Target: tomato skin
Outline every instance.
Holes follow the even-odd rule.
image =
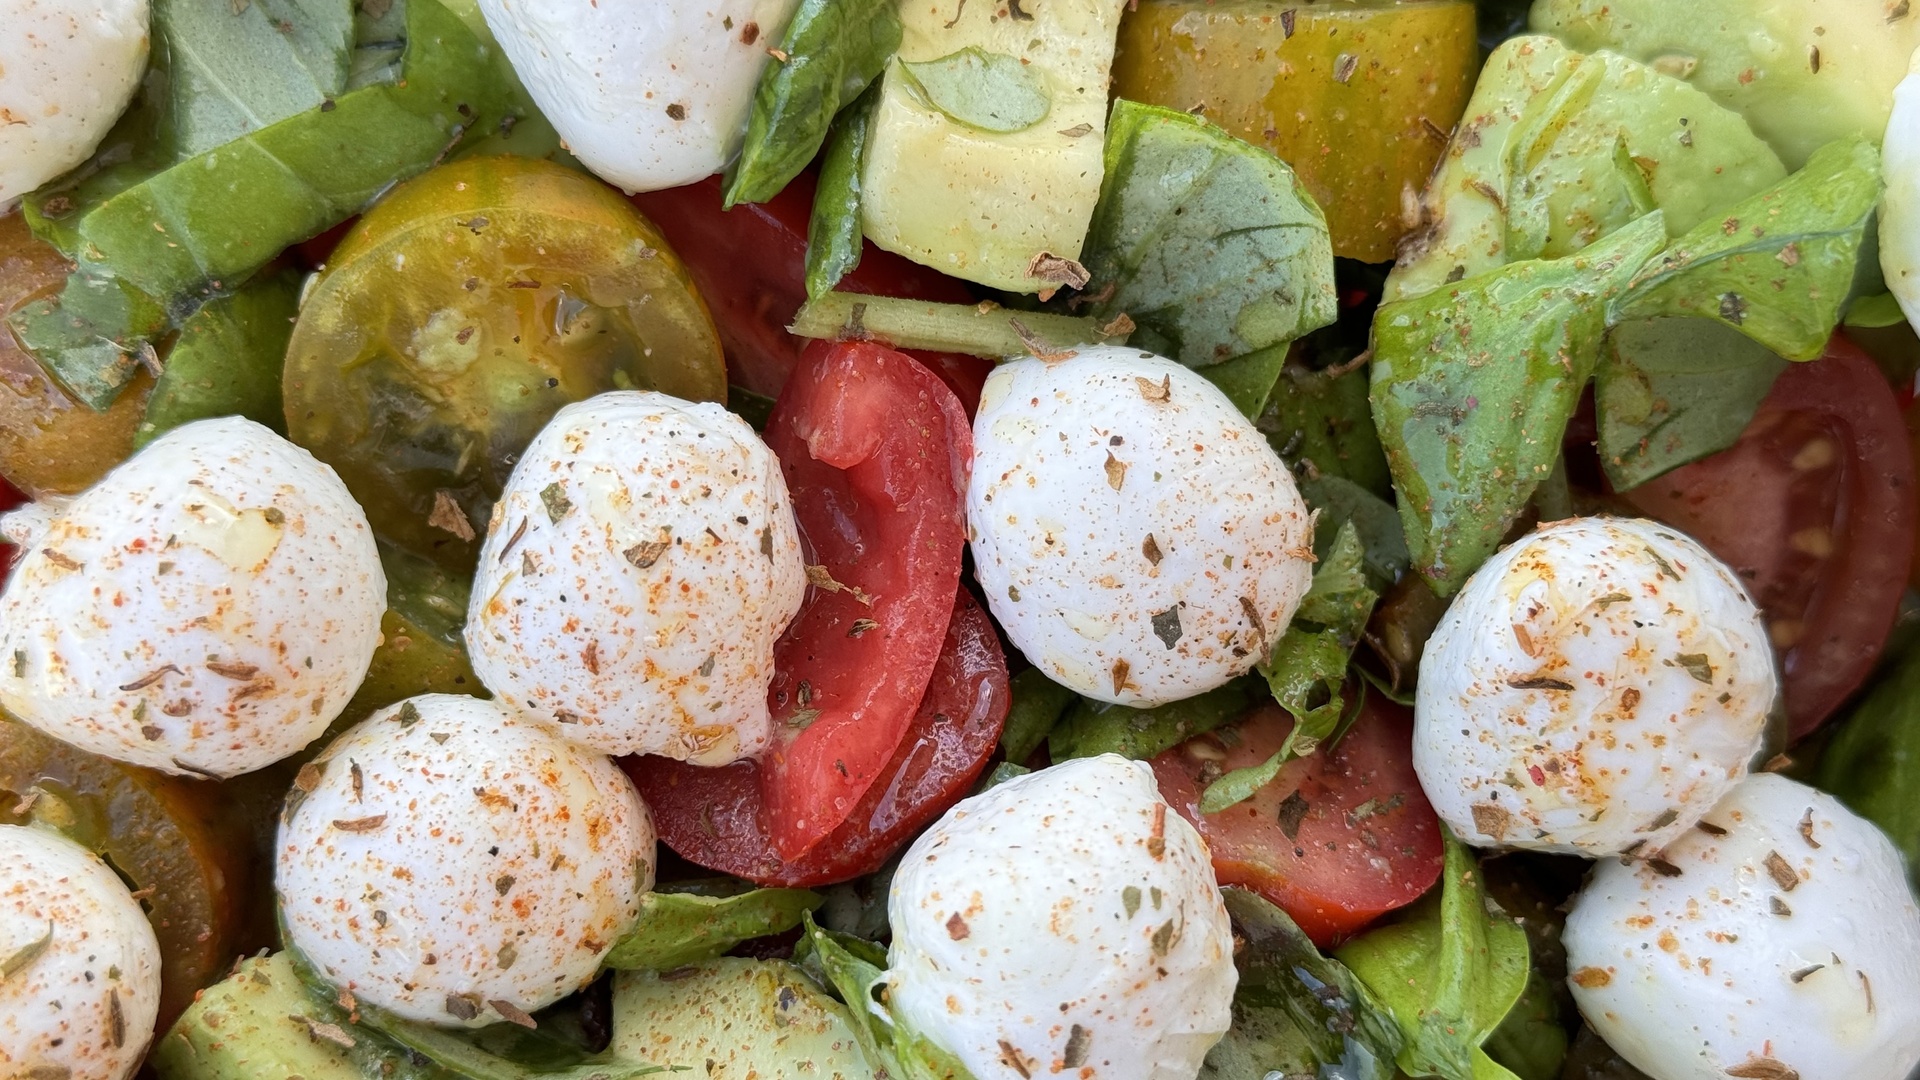
[[[0,515],[25,503],[24,495],[4,478],[0,476]],[[10,576],[13,563],[18,551],[11,545],[0,539],[0,590],[4,588]]]
[[[809,566],[819,566],[845,589],[814,588],[775,648],[775,671],[768,693],[776,740],[762,758],[761,778],[776,847],[789,860],[797,858],[845,820],[900,743],[940,653],[965,546],[964,498],[972,459],[971,429],[959,402],[945,384],[910,358],[874,343],[810,344],[769,417],[764,438],[782,464]]]
[[[808,228],[815,191],[815,176],[805,171],[766,204],[744,204],[722,211],[722,178],[717,176],[683,187],[634,195],[632,199],[656,224],[685,263],[719,328],[732,382],[755,393],[777,397],[806,342],[785,331],[806,298],[804,279]],[[972,303],[975,299],[962,283],[867,243],[859,266],[837,285],[839,291],[951,303]],[[981,384],[994,365],[987,359],[957,354],[913,351],[909,354],[941,376],[961,399],[970,417],[976,409]]]
[[[877,870],[894,852],[966,793],[988,762],[998,742],[1010,703],[1006,662],[990,619],[968,591],[960,588],[933,676],[904,738],[883,771],[884,780],[871,786],[841,827],[794,862],[783,861],[774,846],[757,762],[743,761],[718,769],[705,769],[661,757],[629,758],[621,762],[652,812],[662,841],[691,862],[769,886],[807,887],[848,880]]]
[[[1153,758],[1152,765],[1164,799],[1199,830],[1211,849],[1218,883],[1247,887],[1283,909],[1322,948],[1348,937],[1381,915],[1418,899],[1439,879],[1444,851],[1438,820],[1420,787],[1411,763],[1412,711],[1371,694],[1350,730],[1333,749],[1288,763],[1275,779],[1247,800],[1212,816],[1198,812],[1204,777],[1262,763],[1278,750],[1293,726],[1291,716],[1271,702],[1219,732],[1198,736]],[[1303,814],[1283,813],[1283,805],[1296,793],[1306,802]],[[1298,821],[1294,835],[1287,835],[1288,823]]]
[[[1779,378],[1735,446],[1628,491],[1622,497],[1640,512],[1685,530],[1735,570],[1765,614],[1782,670],[1782,694],[1793,740],[1811,733],[1855,691],[1872,671],[1891,631],[1916,548],[1915,468],[1895,393],[1872,360],[1843,335],[1836,334],[1822,359],[1790,366]]]

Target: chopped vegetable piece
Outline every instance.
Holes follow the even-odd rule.
[[[783,932],[799,925],[804,914],[817,908],[825,901],[819,894],[799,889],[755,889],[728,896],[712,896],[661,889],[641,896],[639,919],[606,956],[604,965],[612,969],[667,971],[713,959],[742,942]]]
[[[236,293],[211,300],[186,320],[165,358],[164,367],[145,403],[145,411],[134,437],[135,450],[179,425],[202,419],[238,414],[283,434],[285,426],[281,386],[285,357],[297,306],[300,279],[289,271],[256,277]]]
[[[875,1073],[862,1056],[848,1008],[825,994],[795,966],[783,962],[722,958],[668,974],[624,973],[616,977],[613,1000],[614,1052],[632,1059],[670,1064],[690,1063],[695,1070],[712,1061],[708,1075],[716,1078],[753,1077],[763,1080],[873,1080]]]

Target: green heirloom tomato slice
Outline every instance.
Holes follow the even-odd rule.
[[[471,569],[489,513],[522,449],[560,407],[614,389],[656,390],[688,400],[724,401],[727,383],[717,330],[681,263],[652,224],[619,195],[593,178],[547,161],[489,156],[441,166],[402,186],[365,216],[340,244],[304,300],[289,349],[284,385],[289,435],[337,470],[382,536],[453,569]]]

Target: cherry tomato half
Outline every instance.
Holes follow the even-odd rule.
[[[1222,773],[1264,762],[1281,747],[1292,727],[1292,717],[1271,703],[1224,729],[1196,737],[1161,754],[1152,763],[1163,797],[1207,839],[1219,883],[1247,887],[1283,909],[1322,947],[1351,935],[1381,915],[1418,899],[1438,880],[1444,857],[1438,820],[1421,789],[1411,763],[1412,711],[1375,694],[1369,695],[1348,733],[1330,750],[1291,762],[1251,798],[1216,814],[1201,815],[1198,802],[1207,783]]]
[[[963,796],[984,769],[1000,738],[1010,701],[1006,663],[990,619],[965,589],[958,592],[937,665],[905,736],[882,772],[883,779],[869,787],[845,822],[796,861],[783,861],[775,848],[757,762],[744,761],[719,769],[705,769],[661,757],[631,758],[622,762],[652,812],[663,843],[690,861],[764,885],[806,887],[848,880],[874,871],[927,824]]]
[[[1686,531],[1735,570],[1764,612],[1783,673],[1783,697],[1793,739],[1812,732],[1858,688],[1874,667],[1895,619],[1915,548],[1915,466],[1894,392],[1872,360],[1840,334],[1835,336],[1822,359],[1789,367],[1778,379],[1736,445],[1721,453],[1679,468],[1623,494],[1636,510]]]

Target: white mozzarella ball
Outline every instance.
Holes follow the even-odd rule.
[[[1194,829],[1162,800],[1147,764],[1105,755],[1069,761],[1003,784],[955,806],[909,848],[892,882],[888,910],[893,937],[885,979],[894,1019],[957,1057],[977,1080],[1001,1080],[1061,1073],[1115,1080],[1193,1080],[1207,1052],[1229,1028],[1236,980],[1229,920],[1216,886],[1208,850]]]
[[[1880,260],[1887,287],[1898,301],[1909,323],[1920,327],[1920,52],[1915,53],[1909,74],[1895,87],[1893,105],[1884,138],[1882,166],[1885,189],[1879,215]]]
[[[606,4],[593,0],[479,0],[488,25],[540,109],[564,139],[566,148],[601,178],[632,193],[689,184],[720,171],[739,151],[759,77],[799,0],[722,0],[693,4],[670,0],[632,0]]]
[[[159,946],[143,910],[111,868],[72,841],[33,828],[0,825],[0,961],[9,971],[0,981],[0,1076],[30,1078],[59,1076],[67,1080],[121,1080],[138,1068],[153,1032],[161,991]]]
[[[705,765],[723,765],[763,748],[771,735],[767,696],[776,641],[805,599],[806,577],[794,516],[779,463],[746,423],[716,403],[693,404],[659,393],[619,392],[564,407],[529,446],[497,505],[481,555],[465,634],[474,669],[484,684],[513,708],[562,723],[568,736],[609,754],[658,754]]]
[[[329,467],[257,423],[226,417],[181,426],[156,440],[50,518],[44,515],[0,602],[0,706],[47,734],[93,753],[169,772],[225,777],[253,771],[298,752],[323,733],[358,688],[380,641],[386,582],[365,514]]]
[[[1758,773],[1739,784],[1692,829],[1665,849],[1662,864],[1603,860],[1575,901],[1564,932],[1573,993],[1586,1019],[1629,1063],[1658,1080],[1721,1080],[1733,1076],[1842,1080],[1905,1077],[1920,1064],[1920,917],[1898,852],[1880,831],[1827,794],[1779,776]]]
[[[1772,655],[1759,614],[1732,572],[1687,536],[1657,523],[1635,519],[1576,518],[1543,526],[1490,559],[1470,579],[1433,632],[1421,662],[1416,699],[1414,765],[1427,796],[1443,820],[1467,843],[1593,855],[1657,849],[1685,830],[1738,781],[1759,749],[1777,687]]]
[[[1015,645],[1052,679],[1090,698],[1133,706],[1150,706],[1202,694],[1253,668],[1283,632],[1311,582],[1312,523],[1290,473],[1259,431],[1205,378],[1178,364],[1133,348],[1085,347],[1064,361],[1021,360],[1001,365],[985,383],[974,426],[975,458],[968,498],[968,525],[977,574],[993,614]]]
[[[289,941],[322,975],[363,1000],[412,1020],[444,1025],[477,1027],[543,1008],[589,983],[612,944],[636,921],[641,896],[652,884],[655,835],[650,816],[624,775],[608,759],[564,739],[547,723],[511,716],[490,701],[450,695],[426,695],[383,710],[334,741],[297,779],[279,833],[275,883]]]
[[[149,8],[147,0],[0,0],[0,214],[21,196],[85,162],[129,104],[144,74],[148,52]]]

